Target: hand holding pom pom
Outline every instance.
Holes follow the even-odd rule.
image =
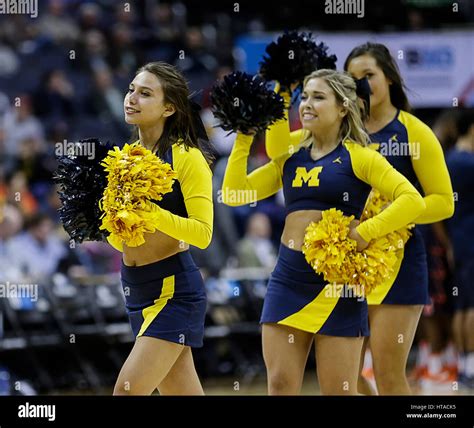
[[[279,37],[276,42],[270,43],[266,48],[266,54],[269,56],[264,56],[261,63],[260,74],[267,80],[275,80],[279,82],[283,90],[293,90],[303,82],[304,78],[312,72],[319,69],[325,68],[336,69],[337,56],[327,54],[328,48],[323,42],[317,44],[310,33],[291,31],[285,33]]]
[[[284,118],[284,101],[282,97],[274,92],[268,89],[265,81],[258,76],[252,76],[248,74],[240,72],[234,72],[224,77],[223,81],[215,85],[212,90],[210,95],[212,103],[212,110],[215,116],[220,122],[218,126],[227,131],[237,131],[249,135],[259,132],[265,131],[270,125],[279,120]]]
[[[176,174],[168,163],[164,163],[149,150],[136,143],[131,145],[126,144],[121,151],[117,146],[102,163],[108,175],[108,184],[101,202],[101,209],[105,212],[102,216],[102,228],[108,231],[113,235],[115,243],[121,240],[131,247],[135,247],[141,245],[145,242],[144,233],[154,233],[158,227],[158,207],[149,200],[161,200],[163,195],[171,191]]]
[[[307,227],[302,250],[307,261],[317,273],[323,274],[325,279],[331,282],[348,282],[349,278],[346,264],[348,255],[356,250],[356,242],[351,239],[347,239],[350,230],[349,226],[354,217],[345,217],[341,211],[333,208],[322,212],[322,218],[318,223],[313,222]]]
[[[348,234],[348,238],[353,239],[357,244],[357,251],[362,251],[368,247],[369,243],[363,239],[361,235],[357,232],[356,228],[352,228]]]
[[[345,217],[342,212],[333,208],[322,212],[322,220],[317,223],[311,223],[306,230],[304,244],[302,250],[308,263],[312,266],[316,273],[323,274],[325,280],[331,283],[344,283],[353,288],[357,295],[362,296],[369,294],[376,286],[380,284],[392,273],[397,260],[397,252],[404,243],[403,239],[406,235],[402,235],[397,231],[380,238],[373,240],[368,243],[359,235],[355,228],[348,229],[353,216]],[[380,199],[375,198],[374,203],[384,205]]]

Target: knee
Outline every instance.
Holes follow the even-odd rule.
[[[268,375],[268,387],[270,395],[290,395],[299,394],[300,385],[300,381],[297,374],[294,374],[288,371],[282,370],[271,370]]]
[[[407,383],[406,376],[405,367],[394,365],[394,366],[383,368],[383,367],[377,370],[374,366],[374,371],[377,387],[379,394],[383,395],[392,393],[396,393],[402,388],[403,390]]]

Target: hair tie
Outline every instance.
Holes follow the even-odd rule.
[[[371,91],[369,83],[367,77],[363,77],[365,78],[358,79],[354,79],[356,84],[356,95],[363,100],[364,103],[365,113],[367,116],[370,114],[370,96],[372,92]]]

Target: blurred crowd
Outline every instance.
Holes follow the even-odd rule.
[[[4,278],[45,278],[57,271],[91,274],[119,270],[121,256],[106,244],[97,242],[74,245],[62,229],[57,210],[61,205],[52,178],[56,165],[55,152],[58,144],[95,136],[120,145],[129,140],[131,134],[123,119],[123,95],[137,68],[148,61],[160,60],[175,64],[185,73],[196,100],[203,105],[202,117],[217,153],[217,160],[214,166],[216,201],[225,166],[225,159],[231,148],[233,136],[216,127],[209,105],[209,90],[214,82],[233,69],[233,41],[237,34],[265,28],[261,22],[234,19],[217,12],[214,16],[207,16],[204,24],[191,26],[187,6],[181,2],[140,1],[127,3],[50,0],[41,4],[38,19],[32,19],[20,15],[0,17],[0,185],[0,201],[3,219],[0,235],[0,275]],[[196,251],[195,256],[208,275],[217,276],[223,267],[240,265],[272,267],[275,245],[284,220],[282,202],[280,197],[273,201],[261,203],[256,211],[251,207],[239,208],[229,215],[228,208],[216,203],[216,237],[207,252]],[[255,166],[265,161],[264,148],[259,145],[253,158]]]
[[[215,215],[214,238],[207,250],[191,250],[207,279],[218,278],[223,268],[261,268],[270,272],[274,264],[285,215],[281,193],[253,206],[230,208],[219,203],[219,192],[233,136],[216,127],[210,110],[208,92],[214,81],[234,68],[234,39],[241,33],[265,31],[272,28],[277,13],[286,15],[290,24],[296,15],[283,6],[259,19],[223,11],[219,4],[201,10],[198,3],[143,1],[125,3],[106,0],[91,2],[72,0],[49,0],[41,3],[38,19],[17,15],[0,18],[0,208],[0,283],[8,280],[42,282],[59,271],[72,279],[119,271],[121,255],[105,243],[91,242],[77,245],[70,241],[60,224],[57,210],[61,205],[51,177],[56,167],[55,148],[57,143],[95,136],[121,145],[130,139],[130,131],[123,120],[123,97],[136,68],[149,61],[160,60],[175,64],[184,72],[197,99],[203,106],[202,117],[217,153],[217,159],[213,166],[214,177]],[[431,280],[433,305],[424,312],[428,316],[448,302],[446,285],[455,266],[449,245],[436,225],[425,228],[432,265]],[[448,111],[436,111],[430,124],[437,134],[447,154],[460,137],[456,108]],[[425,26],[426,13],[413,9],[398,9],[398,16],[409,17],[402,26],[393,21],[395,29],[416,30]],[[262,137],[252,148],[250,169],[267,162]],[[378,19],[365,20],[366,30],[380,29],[371,27]],[[291,119],[291,128],[300,126],[294,113]],[[377,15],[380,8],[375,7],[369,13]],[[314,27],[329,29],[320,23]],[[460,22],[468,18],[460,16]]]
[[[248,8],[242,3],[242,14],[234,13],[222,4],[199,11],[194,3],[141,1],[127,3],[107,1],[84,2],[72,0],[49,0],[41,4],[38,19],[17,15],[0,18],[0,204],[5,205],[0,240],[1,262],[5,267],[0,272],[19,272],[25,275],[50,275],[58,269],[80,272],[98,273],[119,269],[120,256],[105,244],[96,242],[77,245],[69,241],[60,225],[57,211],[61,204],[51,178],[56,167],[55,150],[57,143],[89,137],[98,137],[121,145],[130,139],[130,131],[123,120],[123,100],[124,92],[136,69],[143,63],[157,59],[175,64],[184,72],[197,99],[203,106],[202,117],[217,153],[214,169],[215,200],[219,202],[219,189],[234,136],[214,127],[215,121],[209,107],[209,90],[214,81],[233,69],[233,43],[238,34],[266,30],[275,20],[262,15],[247,20]],[[223,267],[248,266],[272,267],[284,219],[283,199],[280,194],[253,207],[228,208],[217,202],[214,240],[206,251],[195,251],[195,256],[208,275],[217,276]],[[455,121],[447,111],[434,124],[446,149],[457,139]],[[262,140],[253,147],[251,169],[267,161]],[[396,2],[399,13],[411,15],[416,9],[403,8]],[[299,126],[297,117],[291,116],[291,127]],[[370,8],[372,15],[379,9]],[[367,26],[373,19],[365,19]]]

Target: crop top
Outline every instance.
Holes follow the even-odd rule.
[[[176,143],[167,151],[162,160],[171,164],[172,168],[177,172],[177,178],[173,184],[172,191],[164,195],[161,201],[151,201],[158,205],[159,221],[158,230],[176,239],[198,247],[202,249],[208,246],[212,238],[213,222],[212,177],[212,173],[206,159],[199,149],[192,147],[187,150],[182,144]],[[123,244],[108,236],[108,240],[118,251],[123,251]]]
[[[423,194],[426,206],[425,211],[415,219],[414,223],[423,224],[436,222],[451,217],[454,212],[454,202],[452,186],[441,145],[431,129],[427,125],[410,113],[399,110],[393,120],[381,130],[370,135],[374,148],[377,150]],[[266,148],[268,156],[272,159],[286,153],[300,143],[303,130],[299,129],[290,133],[288,118],[288,113],[286,110],[286,118],[277,122],[266,131]],[[288,93],[283,93],[287,106],[289,105],[289,97]]]
[[[267,198],[283,187],[287,212],[302,210],[323,210],[331,208],[341,209],[346,215],[353,215],[359,219],[371,188],[375,188],[394,202],[381,213],[357,226],[357,231],[366,241],[383,236],[408,224],[426,208],[422,197],[410,182],[390,165],[377,151],[350,141],[341,142],[334,150],[317,160],[311,158],[309,149],[302,147],[293,154],[287,153],[276,158],[247,175],[247,160],[253,136],[238,134],[228,162],[222,188],[223,202],[229,205],[237,206]],[[246,191],[250,196],[246,197],[244,202],[230,198],[231,191]]]

